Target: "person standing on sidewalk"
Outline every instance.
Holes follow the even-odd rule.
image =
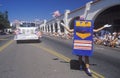
[[[85,72],[86,72],[88,76],[92,76],[92,74],[90,70],[89,60],[89,56],[87,55],[82,56],[84,55],[78,55],[77,54],[80,65],[80,70],[84,69],[83,68],[82,64],[83,62],[83,56],[85,59],[85,63],[84,61],[85,65]],[[93,32],[97,32],[107,27],[108,27],[112,26],[107,24],[97,29],[93,29]],[[61,23],[61,24],[68,32],[73,33],[74,31],[74,29],[69,29],[67,25],[66,27],[65,24]],[[83,22],[83,19],[82,20]]]

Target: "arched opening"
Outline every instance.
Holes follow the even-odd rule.
[[[63,32],[65,31],[63,25],[62,27],[60,23],[60,26],[60,31]],[[64,21],[62,20],[59,22],[62,23],[64,23]]]
[[[51,25],[51,31],[53,34],[53,25]]]
[[[48,32],[50,32],[50,28],[48,24]]]
[[[55,32],[58,32],[57,22],[56,24],[55,22]]]
[[[99,27],[104,25],[106,24],[110,24],[113,26],[109,28],[107,28],[105,29],[111,32],[115,32],[113,31],[119,32],[120,30],[120,5],[116,5],[116,6],[109,7],[109,8],[100,13],[97,17],[94,22],[95,28],[99,28]]]

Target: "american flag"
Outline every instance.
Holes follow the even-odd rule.
[[[88,40],[74,40],[74,49],[87,50],[92,50],[92,41]]]
[[[57,17],[61,15],[60,14],[59,10],[55,10],[57,11],[53,12],[53,17]]]
[[[16,29],[14,32],[16,35],[20,33],[20,29]]]
[[[36,33],[38,37],[42,37],[42,36],[41,32],[38,32]]]

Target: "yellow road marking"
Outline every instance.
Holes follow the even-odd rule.
[[[31,45],[39,48],[40,48],[48,52],[49,53],[50,53],[62,59],[67,62],[70,62],[71,59],[57,52],[56,52],[53,50],[40,46],[35,45]],[[105,78],[105,77],[92,70],[91,71],[93,75],[93,78]]]
[[[31,45],[39,48],[40,48],[56,56],[60,58],[61,58],[67,62],[70,62],[70,59],[69,58],[64,56],[65,55],[59,54],[56,52],[50,49],[42,47],[43,46]]]
[[[1,40],[10,40],[8,39],[0,39]]]
[[[47,48],[41,47],[43,46],[31,45],[39,48],[40,48],[58,57],[62,59],[67,62],[70,62],[71,59],[63,55],[58,53],[59,52],[56,52],[53,50]],[[92,70],[91,71],[93,74],[93,78],[105,78],[105,77],[99,74]],[[13,42],[15,40],[10,40],[10,41],[1,47],[0,48],[0,52],[3,50]]]
[[[13,40],[10,40],[9,42],[4,45],[0,47],[0,52],[3,50],[13,42]]]

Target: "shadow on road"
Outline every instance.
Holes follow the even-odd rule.
[[[31,43],[29,44],[34,43],[41,43],[42,41],[29,40],[26,40],[22,41],[24,40],[19,41],[21,40],[15,42],[18,44],[22,44]]]
[[[70,69],[75,70],[80,70],[80,65],[78,60],[71,60],[70,63]]]

